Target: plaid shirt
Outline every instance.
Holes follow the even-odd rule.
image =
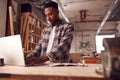
[[[33,56],[38,56],[46,54],[52,62],[67,62],[69,59],[69,52],[71,47],[71,43],[73,38],[73,34],[74,28],[72,24],[70,23],[68,23],[62,20],[58,20],[54,25],[56,27],[55,31],[55,35],[52,48],[50,52],[48,53],[46,53],[49,40],[49,37],[52,30],[53,26],[48,26],[43,30],[41,34],[41,38],[39,42],[38,46],[36,46],[36,47],[32,52],[30,55]]]

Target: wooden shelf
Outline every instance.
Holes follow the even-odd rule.
[[[32,35],[40,38],[41,37],[40,34],[37,34],[33,32],[29,32],[30,36],[29,34],[30,37]]]
[[[24,53],[29,53],[35,48],[38,43],[41,36],[41,31],[42,31],[45,26],[46,28],[46,24],[30,13],[28,12],[24,13],[21,15],[21,27],[20,32],[22,40],[22,45],[24,49]]]

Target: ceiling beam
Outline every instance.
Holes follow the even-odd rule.
[[[102,28],[106,22],[113,10],[119,0],[114,0],[111,5],[103,20],[100,25],[97,31],[96,35],[100,35],[99,34]]]

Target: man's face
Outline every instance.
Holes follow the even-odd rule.
[[[50,22],[51,24],[55,24],[53,23],[58,19],[58,15],[59,13],[58,9],[56,9],[52,7],[47,7],[49,8],[45,8],[45,12],[46,20]]]

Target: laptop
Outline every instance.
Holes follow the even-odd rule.
[[[21,39],[20,35],[12,35],[14,36],[0,37],[0,58],[4,58],[4,64],[7,65],[23,66],[25,66],[24,54],[22,48]]]
[[[37,66],[46,65],[46,63],[32,64],[34,63],[30,64],[25,64],[25,60],[24,55],[22,48],[22,44],[20,35],[12,35],[14,36],[0,37],[0,58],[4,58],[4,64],[6,65],[21,66]]]

